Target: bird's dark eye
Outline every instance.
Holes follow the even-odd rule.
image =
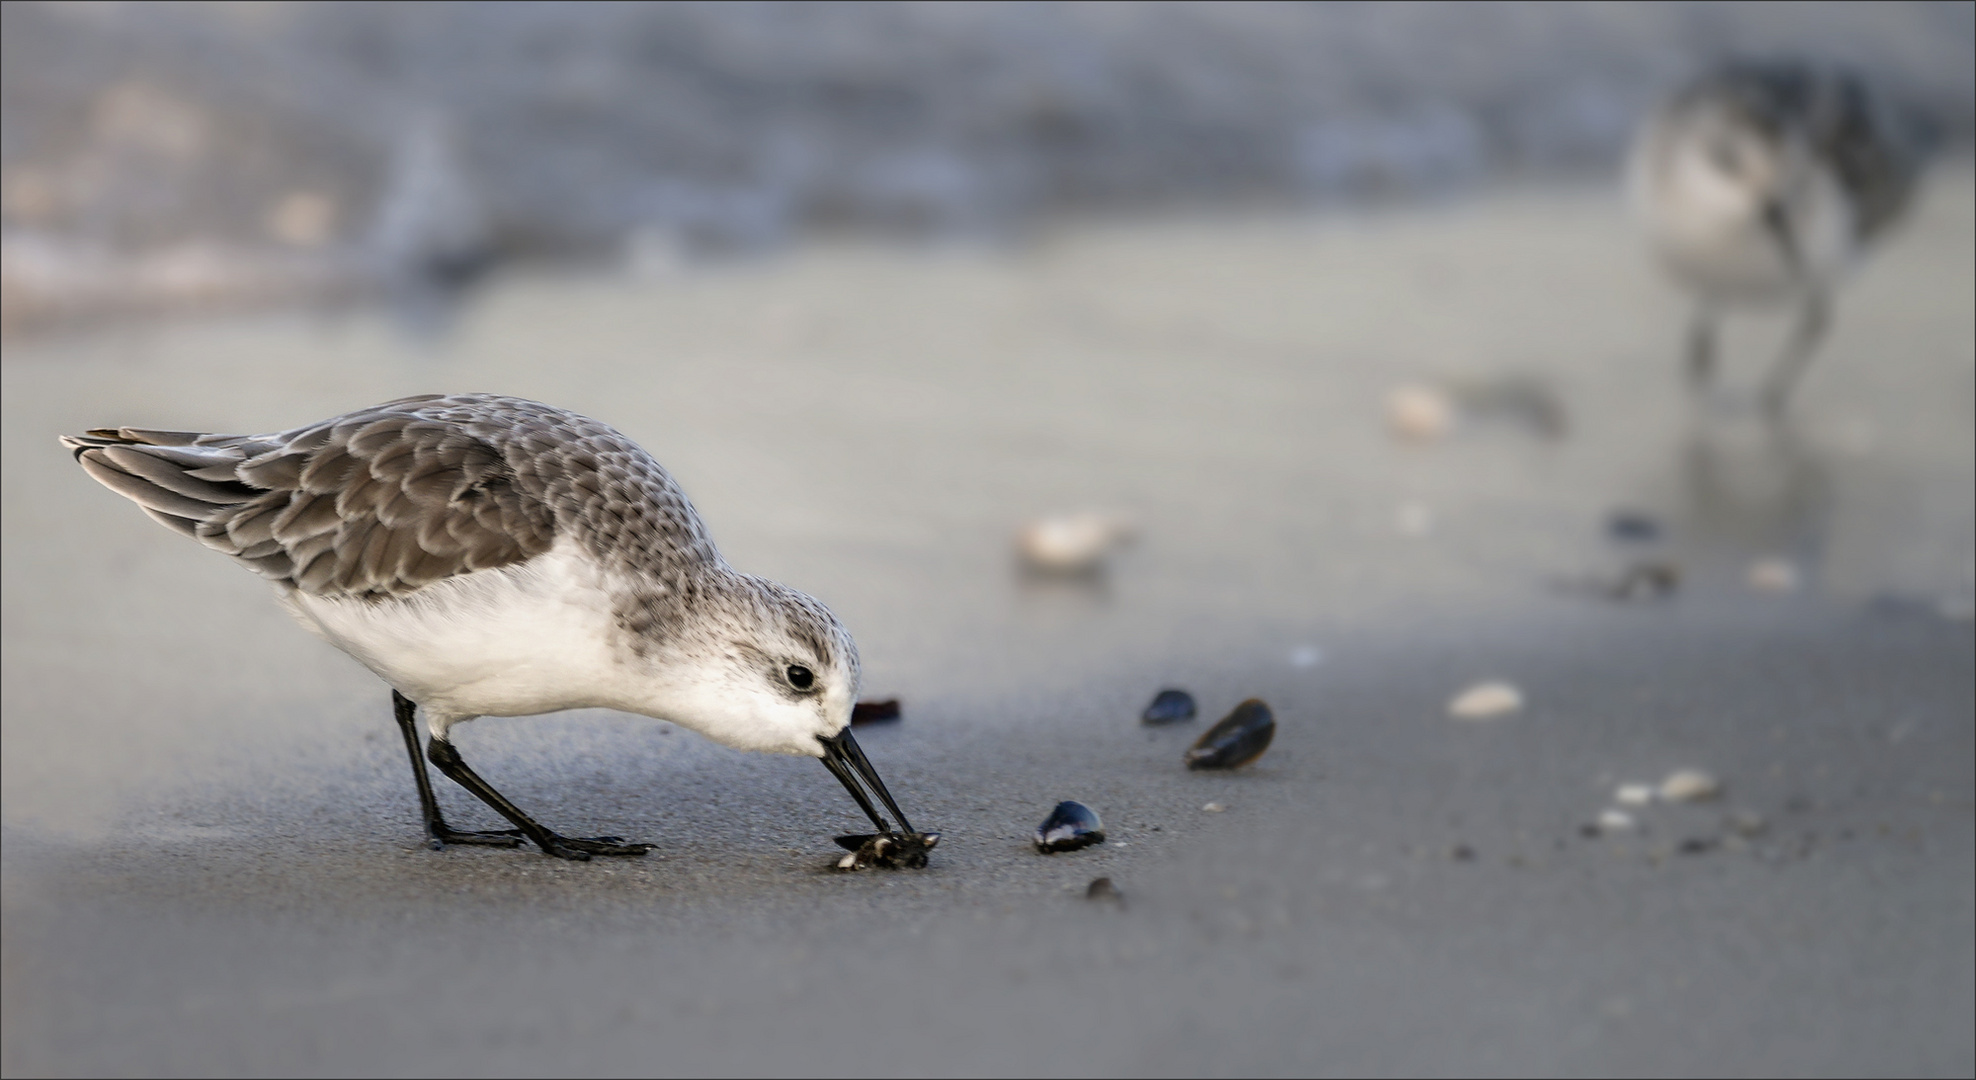
[[[799,665],[792,665],[786,668],[785,675],[789,683],[798,690],[808,690],[813,686],[815,679],[814,673],[807,667]]]

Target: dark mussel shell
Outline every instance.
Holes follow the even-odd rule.
[[[896,698],[879,700],[861,701],[854,704],[850,721],[851,726],[862,726],[867,724],[900,720],[902,713],[900,701]]]
[[[1187,721],[1196,718],[1197,712],[1195,700],[1190,694],[1183,690],[1168,688],[1160,691],[1142,713],[1142,722],[1149,725],[1159,725]]]
[[[1206,732],[1187,752],[1184,759],[1189,769],[1232,769],[1247,765],[1258,759],[1270,746],[1276,727],[1272,712],[1263,700],[1251,698],[1241,703],[1229,714]]]
[[[834,837],[835,842],[851,853],[838,860],[837,868],[847,870],[861,870],[874,865],[887,869],[920,868],[927,866],[929,852],[939,843],[941,833],[932,832],[895,834],[848,834]]]
[[[1034,834],[1034,843],[1040,852],[1051,853],[1071,851],[1105,841],[1102,823],[1096,812],[1081,802],[1068,800],[1059,803]]]

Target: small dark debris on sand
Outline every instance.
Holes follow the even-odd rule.
[[[1125,899],[1121,891],[1117,888],[1109,877],[1100,877],[1093,880],[1088,886],[1085,896],[1088,901],[1114,904],[1122,907]]]
[[[1614,573],[1593,573],[1556,579],[1556,586],[1563,591],[1580,593],[1622,603],[1660,600],[1672,596],[1679,588],[1682,576],[1680,567],[1672,561],[1659,559],[1646,559],[1632,562]]]
[[[902,714],[900,701],[896,697],[881,700],[861,701],[855,704],[853,708],[850,723],[853,727],[876,723],[899,721]]]

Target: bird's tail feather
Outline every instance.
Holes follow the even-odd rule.
[[[240,480],[238,468],[257,447],[253,438],[131,428],[93,429],[84,435],[60,437],[89,476],[138,505],[155,520],[189,536],[199,536],[198,526],[222,511],[254,498],[261,490]]]

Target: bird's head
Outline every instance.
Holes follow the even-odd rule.
[[[691,633],[670,650],[659,667],[661,708],[651,711],[738,749],[818,757],[835,774],[883,833],[892,829],[871,801],[873,795],[905,826],[907,821],[850,733],[850,720],[860,687],[861,672],[856,644],[843,624],[820,601],[776,582],[723,569],[705,581],[690,608]]]

